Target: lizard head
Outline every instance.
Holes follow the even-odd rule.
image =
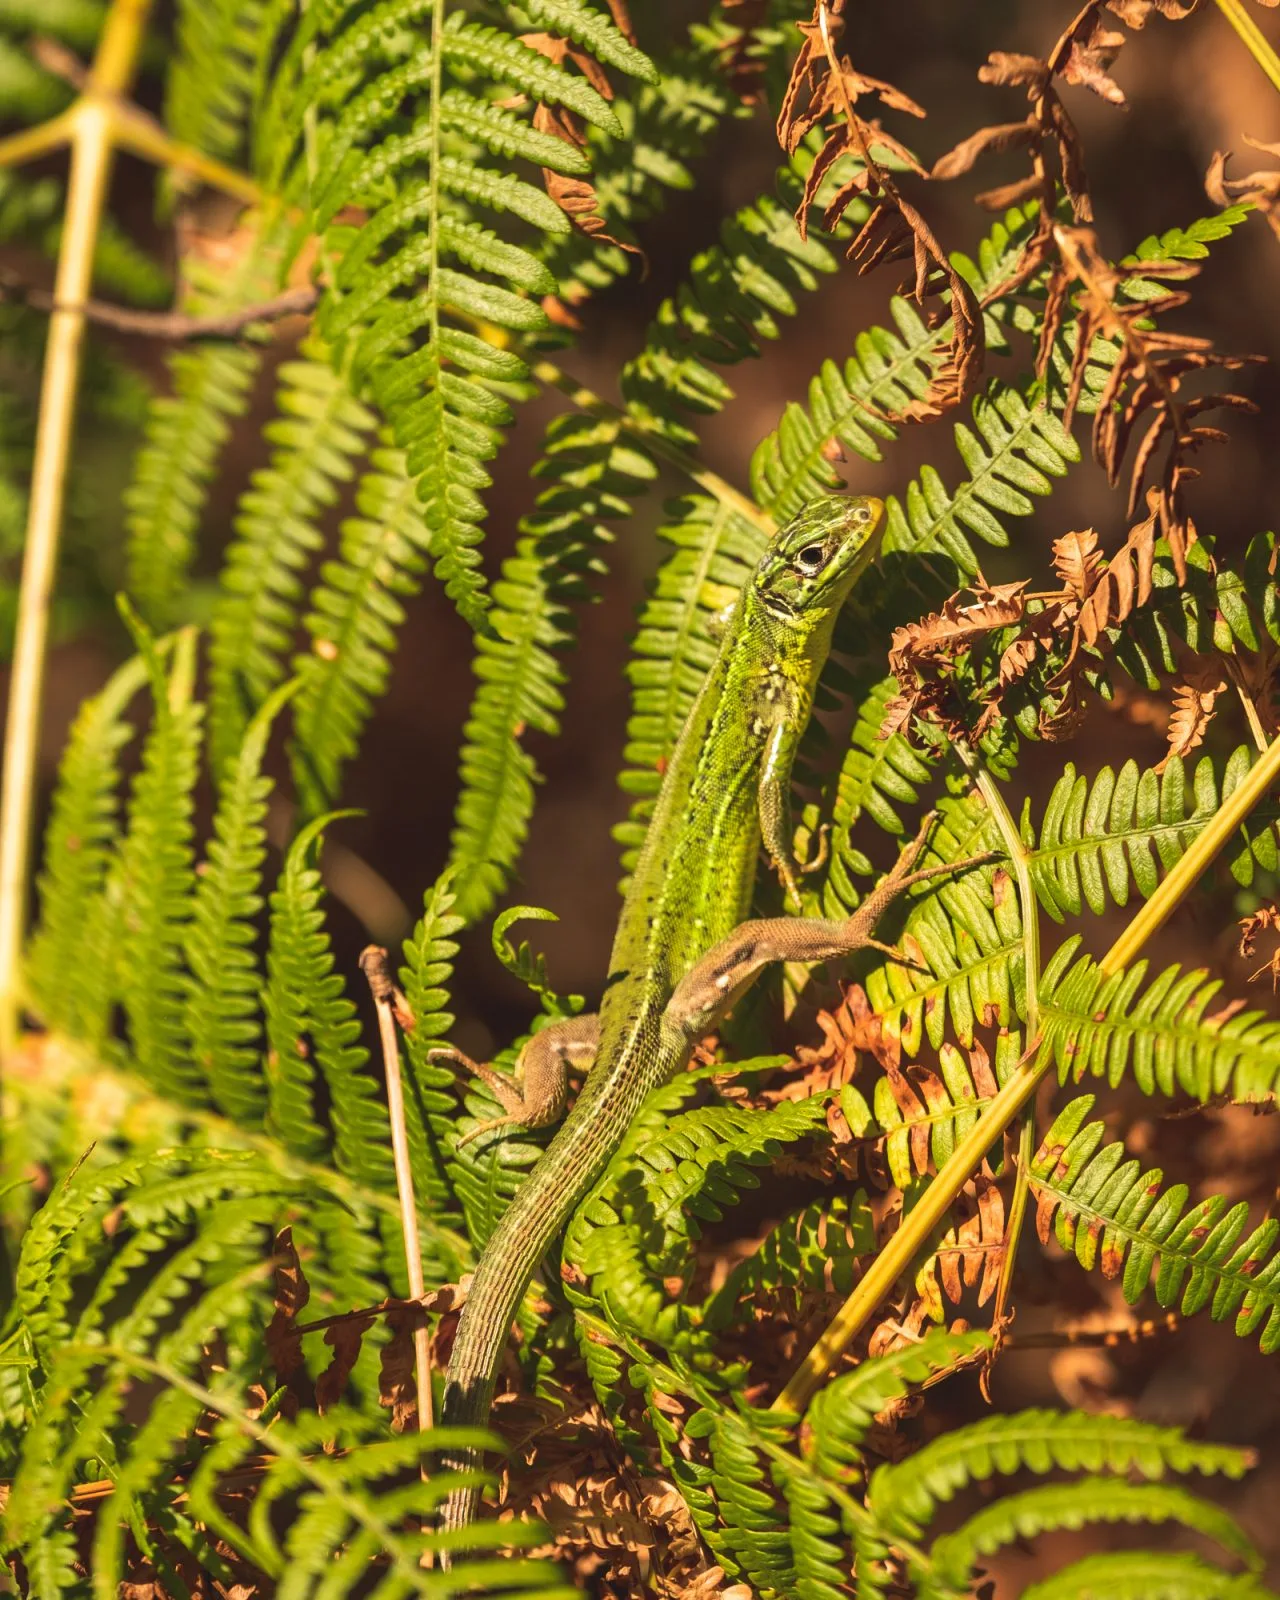
[[[853,497],[832,495],[810,502],[778,534],[757,567],[752,583],[757,600],[775,619],[800,625],[836,615],[855,581],[874,555],[884,504],[872,496]]]

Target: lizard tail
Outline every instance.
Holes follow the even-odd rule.
[[[497,1375],[512,1324],[534,1271],[622,1137],[636,1106],[629,1104],[617,1108],[621,1115],[600,1117],[589,1078],[588,1086],[538,1163],[517,1192],[482,1253],[463,1309],[445,1379],[441,1424],[450,1427],[484,1427],[488,1418]],[[461,1529],[475,1518],[480,1496],[479,1483],[452,1490],[442,1506],[437,1527],[442,1533]],[[478,1475],[482,1452],[473,1446],[448,1446],[437,1458],[441,1467]],[[639,1104],[644,1088],[624,1097]]]

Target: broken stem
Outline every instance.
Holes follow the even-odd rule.
[[[411,1013],[392,979],[388,953],[382,946],[370,945],[360,954],[360,965],[368,980],[376,1008],[385,1072],[395,1174],[399,1198],[407,1276],[411,1299],[422,1305],[426,1292],[422,1266],[413,1178],[408,1146],[396,1023],[411,1027]],[[426,1433],[433,1425],[430,1342],[425,1324],[413,1328],[419,1430]]]

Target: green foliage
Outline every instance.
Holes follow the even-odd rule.
[[[1256,754],[1242,745],[1223,764],[1203,755],[1193,766],[1175,755],[1162,771],[1140,769],[1134,760],[1127,761],[1118,772],[1108,765],[1089,781],[1068,762],[1045,807],[1038,840],[1031,825],[1029,802],[1023,812],[1022,833],[1029,850],[1032,875],[1040,904],[1057,921],[1080,915],[1084,907],[1099,915],[1112,903],[1122,907],[1129,902],[1132,885],[1145,900],[1153,894],[1162,869],[1169,870],[1246,776]],[[1271,874],[1279,867],[1272,806],[1257,809],[1246,824],[1241,845],[1231,860],[1232,875],[1244,886],[1252,882],[1258,867]]]
[[[536,298],[556,292],[557,280],[535,252],[494,232],[489,222],[517,220],[548,236],[568,233],[570,221],[545,193],[507,170],[514,157],[577,178],[591,169],[577,146],[531,126],[528,118],[493,105],[497,87],[570,112],[616,137],[623,131],[614,111],[585,77],[548,58],[503,28],[490,27],[444,5],[389,0],[367,15],[339,6],[311,13],[293,33],[275,74],[259,129],[259,161],[270,185],[304,199],[334,265],[333,288],[321,304],[318,322],[324,338],[342,346],[344,370],[372,387],[417,484],[438,572],[465,617],[479,626],[486,604],[476,553],[491,458],[510,415],[506,394],[528,371],[520,356],[476,334],[477,323],[520,340],[549,324]],[[573,39],[603,63],[626,75],[656,79],[655,69],[603,14],[579,0],[540,0],[529,15]],[[358,230],[342,220],[342,209],[356,203],[371,213]]]
[[[1154,1289],[1159,1305],[1179,1307],[1185,1317],[1208,1307],[1215,1321],[1233,1316],[1239,1337],[1258,1335],[1265,1354],[1280,1348],[1280,1254],[1273,1253],[1280,1222],[1268,1220],[1248,1232],[1248,1203],[1232,1205],[1222,1195],[1212,1195],[1187,1209],[1189,1190],[1184,1183],[1164,1188],[1160,1169],[1143,1172],[1139,1161],[1125,1161],[1123,1143],[1103,1144],[1105,1129],[1101,1122],[1085,1123],[1095,1098],[1083,1095],[1067,1105],[1046,1135],[1031,1169],[1031,1181],[1038,1198],[1042,1231],[1053,1223],[1058,1241],[1088,1270],[1098,1264],[1106,1278],[1121,1278],[1126,1301],[1136,1303],[1145,1292],[1158,1258]]]
[[[274,1579],[278,1594],[298,1597],[352,1588],[377,1555],[371,1594],[441,1593],[436,1576],[419,1565],[419,1554],[439,1544],[423,1524],[455,1480],[449,1473],[419,1471],[450,1438],[433,1433],[389,1435],[380,1416],[342,1405],[288,1419],[278,1413],[284,1390],[252,1408],[248,1388],[269,1370],[262,1280],[276,1229],[286,1216],[330,1202],[322,1184],[282,1179],[251,1154],[190,1149],[78,1174],[42,1209],[26,1234],[17,1270],[15,1307],[25,1357],[20,1398],[3,1420],[7,1432],[25,1443],[2,1519],[5,1551],[20,1558],[42,1596],[83,1592],[76,1565],[78,1541],[88,1537],[94,1594],[111,1595],[138,1567],[179,1585],[188,1560],[221,1582]],[[496,1543],[493,1530],[482,1525],[468,1531],[458,1578],[472,1592],[565,1597],[550,1565],[483,1553]],[[110,1492],[88,1500],[90,1522],[73,1525],[69,1505],[78,1487],[106,1476]],[[226,1487],[247,1474],[248,1516],[233,1514]],[[131,1403],[142,1385],[150,1395],[144,1412]]]
[[[170,133],[223,161],[248,153],[264,197],[219,268],[183,262],[183,311],[243,310],[310,271],[319,301],[302,349],[285,357],[212,597],[206,709],[193,631],[156,640],[129,614],[140,651],[79,714],[53,797],[26,981],[33,1014],[50,1032],[51,1083],[5,1082],[48,1192],[13,1191],[23,1231],[0,1371],[6,1546],[38,1596],[156,1581],[165,1595],[219,1592],[569,1595],[550,1567],[509,1553],[543,1535],[513,1519],[472,1529],[458,1575],[420,1564],[439,1499],[457,1484],[438,1453],[476,1440],[393,1432],[382,1397],[409,1344],[382,1303],[410,1292],[383,1066],[326,900],[320,855],[416,594],[438,580],[473,633],[475,674],[449,858],[402,950],[405,1139],[428,1290],[464,1276],[550,1132],[459,1141],[495,1109],[488,1089],[432,1053],[454,1028],[450,987],[462,929],[489,914],[517,874],[538,791],[537,741],[559,734],[578,612],[636,546],[644,495],[675,486],[630,657],[623,867],[634,862],[674,742],[716,647],[716,622],[779,522],[842,481],[841,452],[879,463],[905,427],[947,412],[949,316],[903,298],[823,365],[752,455],[749,497],[699,460],[703,423],[733,402],[730,369],[785,336],[870,211],[857,199],[834,236],[815,225],[835,191],[865,179],[848,155],[824,172],[807,236],[792,215],[822,141],[814,137],[688,261],[606,402],[551,363],[583,302],[623,276],[638,227],[683,187],[721,124],[753,116],[724,69],[749,60],[777,91],[795,50],[791,3],[698,21],[653,62],[592,2],[180,0],[164,108]],[[987,860],[917,887],[887,917],[818,1053],[726,1059],[779,1044],[774,1017],[739,1009],[715,1060],[650,1096],[519,1313],[519,1361],[539,1415],[526,1455],[583,1423],[582,1368],[611,1427],[620,1483],[663,1472],[683,1494],[711,1559],[764,1597],[965,1596],[1014,1542],[1116,1523],[1180,1524],[1245,1572],[1164,1550],[1089,1556],[1029,1593],[1264,1596],[1256,1553],[1233,1519],[1172,1477],[1243,1471],[1246,1456],[1131,1419],[1037,1412],[995,1416],[883,1452],[878,1434],[925,1389],[991,1354],[983,1333],[918,1333],[909,1262],[865,1360],[827,1373],[802,1419],[762,1408],[768,1393],[861,1281],[867,1266],[1020,1065],[1197,1099],[1275,1100],[1280,1024],[1227,1004],[1205,972],[1097,963],[1070,937],[1042,971],[1012,862]],[[883,665],[890,633],[978,574],[980,544],[1001,548],[1081,455],[1061,420],[1080,313],[1071,292],[1045,377],[1029,370],[1044,325],[1047,272],[1014,283],[1039,210],[1009,211],[957,267],[982,301],[987,347],[1003,361],[952,429],[960,468],[929,460],[890,503],[882,564],[843,618],[796,775],[806,794],[799,844],[830,831],[830,857],[805,883],[805,910],[845,917],[930,803],[929,866],[1005,850],[1009,839],[944,741],[881,731],[896,690]],[[1280,1342],[1274,1225],[1213,1194],[1198,1202],[1104,1141],[1087,1096],[1061,1113],[1028,1174],[1043,1231],[1138,1297],[1227,1318],[1270,1353]],[[1214,746],[1198,761],[1063,774],[1020,831],[1033,897],[1059,923],[1149,897],[1253,768],[1252,751]],[[201,617],[199,530],[262,364],[262,327],[179,350],[150,409],[126,499],[128,583],[150,625]],[[1261,534],[1237,562],[1203,538],[1182,556],[1156,545],[1150,596],[1084,650],[1084,681],[1105,696],[1111,663],[1150,689],[1195,657],[1256,658],[1280,641],[1275,537]],[[534,504],[486,578],[480,549],[494,463],[519,402],[553,388],[568,405],[544,430]],[[57,108],[65,92],[11,45],[34,26],[91,45],[101,9],[63,0],[41,18],[7,6],[0,78],[25,116]],[[22,538],[30,431],[17,393],[0,397],[0,552],[11,561]],[[494,922],[497,958],[542,1001],[534,1028],[582,1006],[509,927],[537,908],[511,907]],[[61,185],[0,178],[0,237],[56,244]],[[167,297],[167,278],[117,230],[99,240],[97,281],[139,301]],[[1280,866],[1271,808],[1250,817],[1230,862],[1237,883],[1264,889]],[[1241,207],[1139,245],[1134,261],[1196,260],[1245,217]],[[268,844],[272,733],[285,711],[298,830]],[[316,1315],[289,1373],[272,1370],[286,1353],[287,1225]],[[1045,696],[1029,682],[1021,716],[982,742],[989,771],[1009,783]],[[1078,411],[1095,413],[1118,348],[1095,338]],[[135,389],[110,375],[91,385],[96,416],[133,417]],[[70,1148],[99,1103],[117,1107],[100,1149]],[[136,767],[122,761],[142,688],[152,701]],[[80,1121],[60,1104],[87,1081],[103,1094]],[[22,361],[41,327],[6,307]],[[1146,306],[1169,292],[1159,272],[1125,289]],[[309,1400],[351,1333],[321,1415]],[[207,709],[213,788],[207,805],[199,768]],[[786,1038],[811,1026],[807,992]]]
[[[1280,1025],[1260,1010],[1234,1010],[1223,1017],[1208,1010],[1223,985],[1203,972],[1170,965],[1147,983],[1149,963],[1144,959],[1121,971],[1109,972],[1087,955],[1077,957],[1078,937],[1065,941],[1046,968],[1042,980],[1047,999],[1042,1050],[1051,1055],[1063,1082],[1090,1074],[1117,1084],[1128,1075],[1145,1094],[1187,1094],[1202,1102],[1224,1094],[1242,1102],[1273,1100],[1280,1072]]]
[[[832,1380],[807,1410],[798,1450],[785,1420],[669,1366],[632,1367],[649,1397],[649,1419],[663,1447],[663,1458],[721,1566],[762,1593],[827,1600],[847,1592],[852,1574],[859,1598],[904,1591],[934,1600],[967,1597],[985,1559],[1009,1544],[1064,1527],[1078,1529],[1116,1521],[1184,1523],[1257,1573],[1262,1560],[1233,1517],[1167,1478],[1194,1474],[1239,1477],[1249,1465],[1247,1453],[1188,1440],[1177,1430],[1127,1418],[1033,1411],[994,1416],[953,1428],[899,1461],[872,1467],[863,1453],[875,1417],[916,1390],[980,1359],[989,1346],[988,1335],[935,1333]],[[986,1504],[950,1532],[929,1536],[940,1509],[977,1483],[984,1487]],[[1002,1492],[998,1477],[1064,1474],[1068,1479]],[[1159,1576],[1166,1560],[1158,1551],[1129,1554],[1134,1579],[1146,1563]],[[680,1395],[685,1413],[679,1433],[671,1421],[671,1395]],[[1203,1562],[1187,1576],[1216,1569],[1224,1593],[1235,1579]]]
[[[369,1053],[359,1041],[362,1031],[341,974],[336,972],[322,905],[322,880],[315,859],[323,831],[339,813],[318,818],[298,833],[291,846],[271,901],[271,933],[263,1000],[272,1073],[269,1121],[287,1147],[306,1155],[331,1148],[337,1169],[378,1189],[393,1186],[385,1110],[373,1078],[364,1071]],[[331,1110],[326,1120],[318,1114],[315,1089],[323,1082]]]
[[[293,770],[296,786],[307,811],[314,814],[336,801],[345,764],[354,756],[375,699],[383,693],[389,676],[397,631],[406,617],[401,600],[417,593],[425,565],[424,530],[401,453],[380,449],[371,456],[371,468],[358,482],[355,499],[358,515],[342,522],[339,559],[324,563],[304,622],[312,641],[309,652],[294,659],[301,686],[294,718]]]
[[[590,1281],[588,1291],[571,1297],[576,1306],[601,1309],[613,1327],[691,1357],[697,1352],[700,1315],[683,1294],[672,1296],[663,1283],[687,1272],[704,1223],[718,1221],[744,1190],[760,1184],[754,1168],[775,1162],[784,1146],[800,1140],[820,1126],[822,1107],[817,1098],[760,1111],[720,1104],[679,1110],[696,1092],[699,1074],[693,1073],[655,1093],[638,1116],[589,1201],[581,1207],[566,1237],[564,1257]]]
[[[238,1125],[256,1127],[262,1122],[264,1096],[258,1065],[258,968],[254,919],[262,908],[261,873],[266,851],[266,810],[272,783],[260,770],[274,719],[298,688],[296,681],[283,685],[266,701],[249,726],[234,767],[225,777],[207,859],[198,878],[185,945],[190,974],[185,1021],[196,1065],[207,1080],[213,1102]]]
[[[102,917],[90,915],[90,908],[101,905],[119,826],[119,754],[134,732],[123,719],[125,710],[147,681],[148,664],[139,656],[118,669],[100,692],[81,707],[62,756],[52,815],[46,830],[44,866],[39,881],[41,923],[28,951],[27,982],[34,1002],[48,1022],[72,1033],[100,1039],[106,1029],[108,946],[93,937],[102,931]]]
[[[142,752],[142,767],[132,785],[125,830],[111,879],[102,891],[118,948],[106,947],[105,960],[114,967],[132,1057],[140,1073],[166,1095],[195,1104],[203,1097],[201,1079],[187,1048],[184,1014],[187,989],[182,970],[182,955],[195,885],[193,794],[199,757],[203,708],[194,699],[195,641],[193,633],[178,635],[168,676],[152,641],[143,632],[138,636],[151,687],[153,722]]]
[[[129,589],[146,616],[158,626],[170,622],[178,611],[196,551],[196,538],[211,482],[234,422],[246,409],[262,356],[253,346],[211,344],[175,352],[168,358],[169,392],[152,398],[143,443],[134,461],[132,481],[125,495]],[[229,280],[198,264],[186,269],[184,309],[195,315],[229,312],[262,299],[271,284],[273,229],[258,224],[240,264]],[[220,78],[206,71],[196,76],[207,85],[216,85]],[[208,8],[190,6],[186,14],[211,15]]]
[[[302,584],[299,574],[322,541],[315,519],[322,508],[334,503],[340,485],[349,480],[376,419],[351,393],[342,376],[334,373],[319,346],[306,347],[302,359],[283,365],[277,403],[281,415],[263,430],[275,447],[269,467],[256,472],[240,502],[211,625],[211,752],[215,771],[221,771],[243,737],[249,719],[285,674],[285,662],[296,623]]]

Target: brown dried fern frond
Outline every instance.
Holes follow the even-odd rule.
[[[984,344],[981,314],[972,290],[951,263],[921,212],[905,197],[884,161],[886,155],[920,178],[928,175],[913,153],[876,120],[862,115],[858,101],[873,95],[886,108],[922,118],[926,113],[916,102],[893,85],[860,72],[835,46],[844,30],[844,0],[818,0],[811,21],[798,25],[804,38],[792,71],[776,127],[780,144],[791,154],[814,128],[824,131],[824,144],[808,176],[796,217],[802,234],[806,231],[808,214],[823,183],[843,157],[852,157],[856,167],[825,207],[822,227],[833,229],[856,199],[866,199],[871,210],[846,252],[863,273],[884,262],[911,259],[913,270],[912,292],[918,302],[942,293],[948,297],[953,331],[949,347],[927,395],[912,403],[911,418],[940,415],[973,391],[982,369]]]
[[[1079,402],[1094,340],[1111,341],[1117,353],[1096,408],[1092,437],[1093,454],[1114,487],[1120,483],[1125,456],[1137,438],[1130,473],[1128,515],[1135,515],[1150,467],[1162,446],[1169,447],[1154,487],[1157,494],[1154,510],[1169,544],[1179,582],[1185,581],[1185,549],[1195,538],[1194,528],[1182,505],[1181,486],[1192,473],[1186,459],[1206,443],[1225,440],[1223,430],[1198,421],[1205,411],[1218,408],[1256,410],[1251,399],[1228,390],[1187,398],[1180,393],[1186,375],[1212,368],[1234,371],[1261,358],[1216,352],[1210,340],[1157,328],[1152,317],[1187,304],[1187,292],[1168,288],[1157,301],[1126,298],[1126,287],[1137,279],[1167,283],[1189,280],[1200,270],[1193,262],[1152,260],[1112,264],[1102,253],[1092,228],[1055,223],[1051,232],[1059,256],[1050,278],[1037,364],[1038,375],[1047,379],[1055,345],[1070,311],[1075,311],[1075,335],[1063,415],[1064,424],[1069,427]]]
[[[1093,217],[1082,140],[1059,92],[1059,84],[1085,88],[1116,108],[1126,109],[1125,95],[1110,70],[1127,36],[1111,27],[1103,12],[1109,11],[1132,28],[1141,28],[1155,10],[1170,20],[1178,20],[1194,9],[1195,0],[1087,0],[1043,58],[1020,52],[992,51],[977,76],[992,87],[1023,87],[1032,107],[1024,120],[982,127],[936,161],[930,176],[948,181],[970,171],[981,157],[1019,147],[1028,149],[1032,166],[1027,176],[977,195],[978,204],[997,212],[1035,195],[1039,202],[1039,221],[1010,276],[987,293],[984,304],[1003,297],[1029,281],[1052,258],[1059,177],[1077,223],[1088,223]]]

